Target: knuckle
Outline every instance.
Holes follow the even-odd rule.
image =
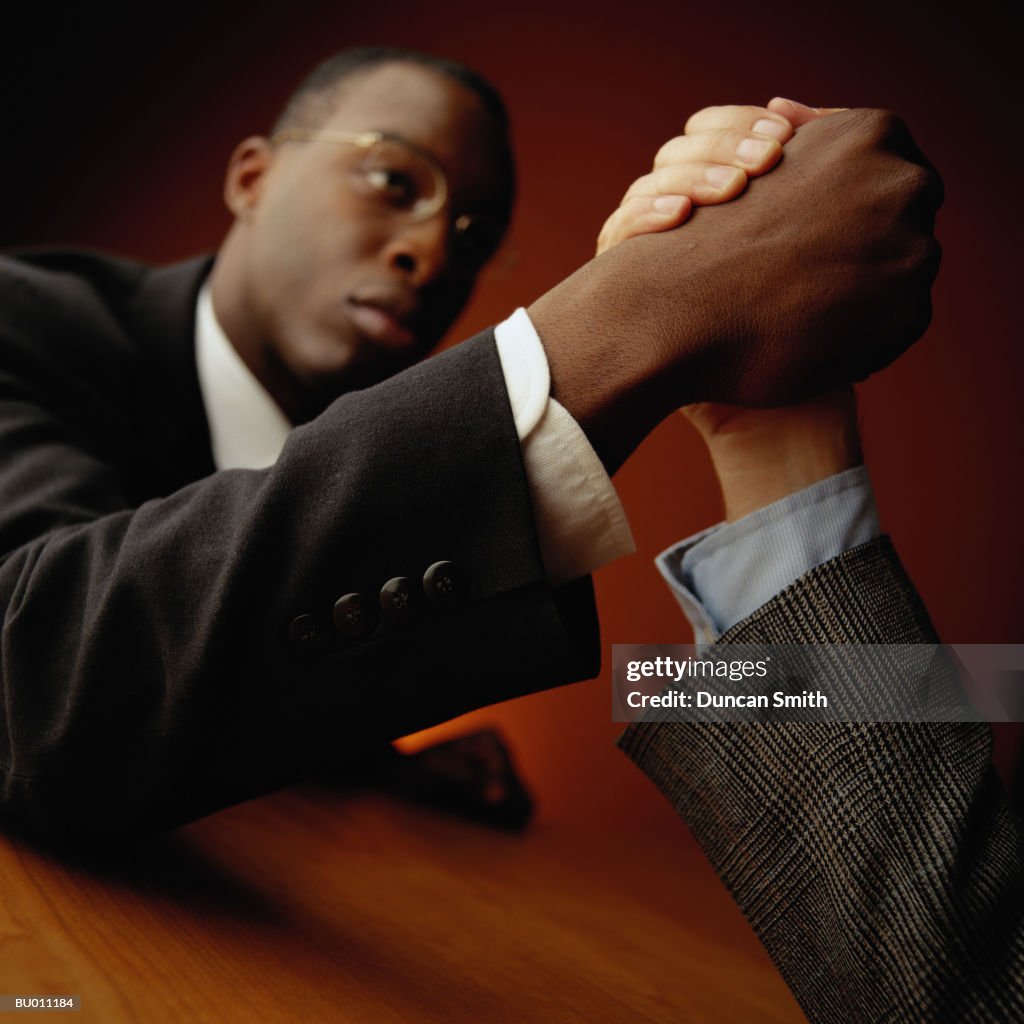
[[[692,168],[690,164],[672,164],[660,168],[651,175],[652,183],[652,193],[659,195],[687,194]]]
[[[915,164],[916,169],[914,175],[912,188],[919,202],[933,212],[937,212],[944,203],[945,192],[944,183],[938,172],[926,161],[922,163]]]
[[[944,189],[941,177],[931,168],[906,159],[901,167],[896,190],[901,204],[931,216],[942,206]]]
[[[654,162],[655,167],[678,161],[687,144],[687,140],[685,136],[675,136],[667,141],[660,147],[655,155]]]
[[[934,239],[930,234],[920,233],[916,233],[905,239],[902,245],[902,258],[899,264],[910,277],[914,287],[918,287],[926,278],[925,272],[934,258]]]
[[[627,190],[620,204],[620,206],[625,204],[640,195],[648,195],[656,191],[655,180],[656,171],[642,176],[634,181]]]
[[[766,107],[757,105],[745,105],[734,107],[736,123],[745,129],[749,129],[755,121],[764,116],[773,117]]]
[[[933,236],[929,235],[920,239],[911,248],[905,260],[905,268],[911,282],[910,289],[911,293],[925,295],[929,294],[941,264],[942,252],[941,245]]]
[[[743,140],[752,137],[749,132],[744,132],[734,128],[719,128],[704,134],[703,143],[704,156],[716,162],[732,163],[736,158],[736,149]]]
[[[621,226],[636,217],[638,206],[637,199],[641,197],[634,197],[625,202],[611,214],[605,223],[605,232],[610,235],[621,229]]]
[[[891,111],[878,108],[864,108],[857,111],[860,122],[864,129],[880,137],[885,137],[891,130],[896,117]]]
[[[703,130],[710,125],[721,123],[722,119],[728,117],[729,106],[716,105],[703,108],[689,117],[684,128],[684,134],[690,134],[694,132]]]
[[[699,129],[699,127],[704,121],[716,108],[714,107],[707,107],[699,110],[688,117],[684,125],[683,133],[687,135]]]
[[[904,162],[902,169],[900,185],[903,200],[909,203],[917,201],[929,193],[933,185],[933,177],[930,172],[918,164]]]
[[[889,110],[872,108],[853,111],[857,116],[856,120],[862,136],[868,144],[881,148],[901,150],[905,150],[911,142],[909,131],[903,119]]]

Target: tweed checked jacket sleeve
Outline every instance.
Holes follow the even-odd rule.
[[[661,723],[632,724],[619,740],[622,748],[662,790],[691,828],[812,1022],[1024,1021],[1024,833],[991,766],[991,733],[987,726],[972,724]],[[721,638],[722,643],[937,643],[925,608],[886,537],[854,549],[811,571]]]

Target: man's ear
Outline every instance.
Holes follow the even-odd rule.
[[[245,220],[258,205],[268,171],[273,159],[273,150],[268,139],[262,136],[250,136],[237,145],[230,158],[225,178],[224,191],[225,203],[236,219]]]

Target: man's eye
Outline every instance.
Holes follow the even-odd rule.
[[[416,183],[412,177],[401,171],[384,168],[372,168],[365,171],[367,183],[375,190],[397,206],[412,206],[418,198]]]

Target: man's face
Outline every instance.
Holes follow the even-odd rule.
[[[267,350],[263,355],[313,407],[321,406],[343,391],[371,385],[414,363],[437,343],[468,300],[481,262],[463,250],[455,226],[460,217],[475,215],[503,222],[507,215],[500,194],[498,130],[474,93],[435,70],[408,63],[391,63],[346,78],[331,116],[313,129],[325,133],[378,131],[403,140],[432,156],[448,181],[445,207],[426,220],[383,214],[353,187],[353,169],[364,156],[357,146],[322,139],[285,141],[273,149],[246,223],[246,304],[253,317],[249,325]]]

